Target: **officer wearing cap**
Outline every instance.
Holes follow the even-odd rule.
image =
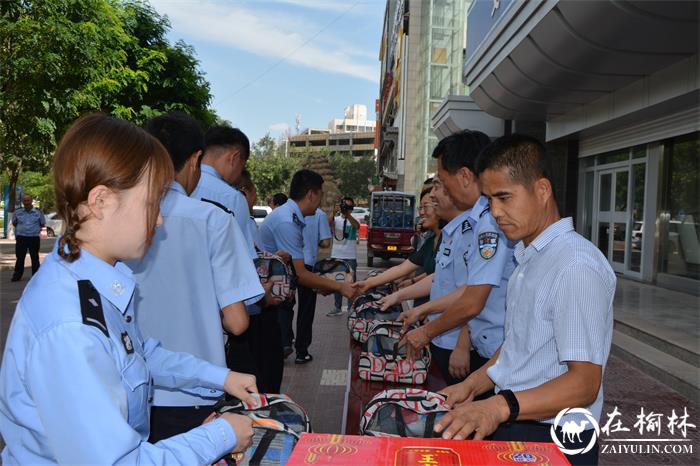
[[[410,351],[417,351],[431,341],[439,368],[451,364],[451,358],[462,356],[449,354],[446,350],[455,348],[457,338],[463,325],[468,322],[468,327],[462,330],[462,337],[469,340],[473,349],[465,360],[468,364],[467,370],[460,375],[464,376],[484,364],[495,352],[503,341],[503,327],[505,319],[505,293],[508,280],[515,266],[513,259],[513,244],[508,242],[489,212],[488,200],[481,194],[475,171],[475,161],[480,151],[490,143],[489,137],[479,132],[464,131],[443,139],[434,150],[433,157],[438,159],[438,178],[457,207],[468,209],[443,228],[443,243],[438,255],[436,270],[450,268],[450,272],[436,277],[432,285],[441,291],[431,296],[431,301],[413,310],[409,322],[419,316],[438,311],[445,311],[439,314],[430,314],[427,324],[408,333],[405,338]]]
[[[128,262],[138,285],[134,300],[135,309],[139,316],[139,327],[144,336],[157,339],[169,350],[189,353],[219,366],[226,366],[222,326],[232,334],[239,335],[247,329],[249,320],[242,301],[262,296],[263,290],[252,262],[248,260],[245,240],[233,218],[218,207],[188,197],[199,181],[201,156],[204,145],[204,135],[198,123],[187,115],[178,112],[154,118],[146,126],[146,130],[161,141],[168,151],[176,171],[175,178],[161,203],[162,224],[156,231],[151,247],[143,258]],[[201,424],[210,413],[218,398],[212,394],[200,395],[156,388],[151,415],[151,441],[155,442],[186,431]]]
[[[323,178],[314,171],[304,169],[296,172],[291,180],[289,200],[283,205],[273,210],[265,219],[259,230],[259,240],[263,249],[269,252],[283,250],[289,252],[300,285],[309,288],[319,289],[328,292],[339,292],[349,298],[353,296],[355,290],[350,283],[332,281],[321,277],[313,273],[306,268],[304,262],[304,247],[303,232],[305,225],[305,217],[314,213],[320,205],[323,193]],[[295,363],[302,364],[310,362],[313,358],[306,349],[299,348],[296,356]],[[281,369],[279,375],[281,380]]]

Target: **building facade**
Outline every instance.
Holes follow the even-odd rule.
[[[574,216],[577,230],[596,244],[621,276],[696,294],[700,292],[700,155],[699,144],[700,118],[700,78],[698,58],[698,3],[678,1],[574,2],[553,0],[513,1],[475,0],[468,10],[464,80],[476,105],[494,116],[506,120],[505,131],[525,132],[540,137],[554,156],[558,199],[564,214]]]
[[[320,152],[337,153],[343,153],[357,157],[375,155],[375,139],[376,121],[367,118],[367,106],[360,104],[355,104],[345,108],[343,118],[331,120],[327,129],[319,129],[309,128],[297,135],[289,137],[286,142],[288,153],[305,153],[312,149]]]
[[[431,118],[448,95],[466,93],[461,74],[465,41],[465,23],[464,18],[467,2],[463,0],[388,0],[385,12],[384,26],[380,49],[381,73],[379,98],[377,103],[378,124],[379,171],[385,188],[414,192],[419,189],[427,175],[435,171],[435,162],[430,156],[438,140],[432,126]]]

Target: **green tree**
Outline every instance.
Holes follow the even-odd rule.
[[[14,190],[22,168],[45,172],[50,164],[50,156],[55,146],[57,137],[69,123],[87,109],[101,108],[101,94],[108,90],[115,93],[133,81],[128,79],[120,79],[125,59],[123,48],[130,38],[123,29],[119,14],[107,0],[9,0],[0,3],[0,168],[7,173],[11,189],[10,208],[14,206]]]
[[[364,156],[355,158],[347,154],[333,153],[329,158],[330,165],[335,179],[343,196],[348,196],[353,198],[356,203],[367,202],[369,197],[368,185],[369,185],[376,172],[376,164],[373,158],[368,156]]]
[[[251,152],[252,156],[256,158],[278,155],[277,145],[275,140],[268,133],[258,141],[252,145]]]
[[[247,163],[247,167],[250,172],[257,189],[259,202],[264,203],[269,197],[278,192],[289,193],[289,186],[292,176],[300,167],[300,159],[297,157],[286,157],[274,154],[272,155],[257,157],[251,157]]]
[[[208,126],[220,119],[209,107],[211,97],[209,85],[201,71],[193,49],[182,41],[170,46],[166,37],[170,25],[167,19],[158,15],[147,3],[137,0],[2,0],[0,4],[0,171],[6,173],[11,189],[10,209],[15,205],[14,192],[22,169],[44,173],[48,170],[57,139],[69,124],[84,112],[100,110],[141,124],[152,117],[173,110],[183,110]]]
[[[174,110],[180,110],[201,121],[205,127],[214,124],[218,117],[209,107],[211,99],[210,86],[199,68],[194,49],[183,41],[170,45],[166,36],[171,27],[167,18],[159,15],[150,5],[139,0],[113,0],[121,15],[125,30],[132,40],[125,47],[127,67],[134,72],[135,82],[118,94],[110,95],[108,101],[109,111],[114,114],[141,124],[154,116]]]

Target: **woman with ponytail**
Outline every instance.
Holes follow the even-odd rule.
[[[174,173],[169,155],[155,138],[128,122],[96,113],[80,119],[66,132],[55,153],[54,178],[58,210],[66,226],[56,248],[24,290],[13,317],[0,370],[0,432],[6,444],[1,456],[4,465],[45,464],[149,464],[205,465],[232,451],[242,451],[252,442],[252,422],[246,417],[226,414],[213,422],[154,444],[148,443],[150,403],[154,386],[216,398],[224,391],[252,403],[256,378],[207,363],[188,354],[168,352],[155,340],[141,338],[133,308],[135,287],[131,272],[121,261],[143,257],[160,222],[159,203]]]

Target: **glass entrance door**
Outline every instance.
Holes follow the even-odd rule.
[[[630,214],[629,198],[630,172],[629,166],[622,168],[599,171],[597,175],[598,199],[597,222],[594,241],[598,247],[606,256],[616,272],[624,273],[628,271],[631,253]]]

